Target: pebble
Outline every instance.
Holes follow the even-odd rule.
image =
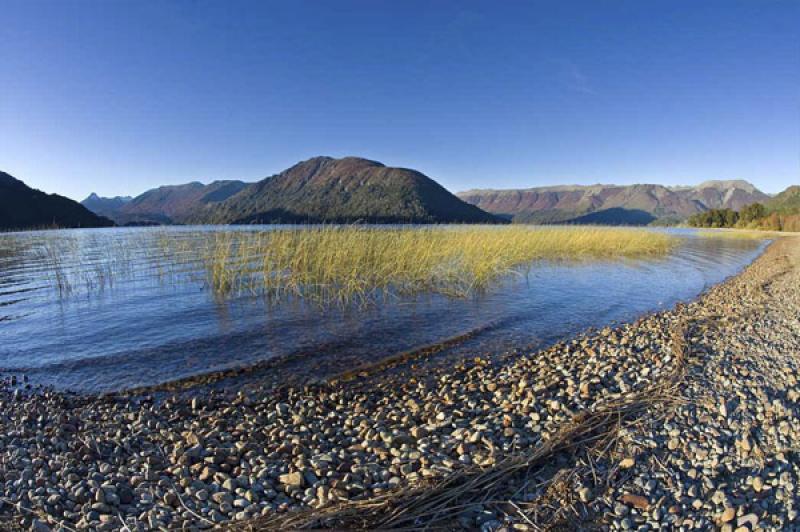
[[[653,408],[654,415],[638,421],[634,428],[620,439],[623,443],[622,460],[617,463],[624,481],[616,485],[611,496],[636,509],[632,494],[643,491],[652,507],[647,521],[633,523],[618,503],[594,502],[596,515],[601,516],[599,525],[610,523],[612,529],[626,529],[632,524],[641,529],[710,529],[716,525],[722,530],[794,530],[800,498],[796,488],[800,479],[800,463],[784,452],[800,446],[800,425],[788,421],[800,419],[800,340],[797,317],[800,312],[800,246],[784,241],[774,245],[784,251],[769,252],[739,276],[711,289],[699,300],[678,309],[689,318],[690,357],[674,394],[685,402]],[[614,471],[614,461],[592,463],[592,471]],[[781,252],[795,257],[791,263],[781,259]],[[625,462],[625,457],[637,456],[636,463]]]
[[[298,386],[228,391],[87,396],[49,390],[23,391],[4,376],[0,390],[0,477],[7,504],[0,505],[0,519],[26,520],[26,528],[48,527],[45,518],[64,520],[65,529],[120,530],[119,516],[136,529],[195,529],[237,521],[379,496],[392,489],[438,478],[463,468],[487,468],[516,453],[529,453],[577,417],[610,401],[624,400],[683,370],[678,396],[687,400],[654,411],[618,435],[624,451],[593,464],[571,490],[610,529],[709,529],[718,525],[779,530],[790,528],[797,517],[800,466],[786,450],[798,448],[800,409],[800,340],[796,318],[800,313],[800,273],[780,260],[764,259],[738,277],[707,291],[699,300],[616,327],[594,330],[535,353],[517,353],[502,362],[478,357],[445,367],[408,365],[389,371]],[[531,525],[515,513],[493,507],[458,516],[471,524],[464,528],[523,530]],[[689,321],[689,352],[676,357],[675,326]],[[542,494],[508,485],[509,494],[526,508]],[[40,517],[33,519],[17,510],[17,503],[34,504]],[[552,460],[554,470],[576,465]],[[618,475],[606,485],[602,475]]]

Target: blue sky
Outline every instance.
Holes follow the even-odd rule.
[[[603,1],[504,2],[432,1],[165,2],[0,0],[0,168],[36,187],[80,199],[95,190],[102,195],[135,194],[161,184],[234,178],[255,181],[315,155],[357,155],[422,171],[450,189],[525,187],[563,183],[634,183],[692,184],[709,179],[747,179],[770,193],[800,182],[800,1]]]

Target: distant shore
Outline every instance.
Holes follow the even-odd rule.
[[[215,392],[199,397],[184,393],[155,401],[146,397],[88,396],[47,392],[32,394],[6,380],[1,391],[0,477],[5,487],[0,514],[9,526],[117,529],[145,530],[159,527],[210,526],[237,521],[251,527],[286,528],[297,526],[403,526],[423,522],[489,530],[512,524],[519,530],[555,516],[544,511],[544,497],[554,485],[552,466],[567,467],[572,456],[562,451],[584,435],[580,425],[616,408],[622,422],[632,419],[630,406],[651,395],[654,406],[635,409],[635,419],[646,426],[652,416],[680,408],[675,401],[660,400],[668,387],[693,386],[700,345],[708,341],[706,324],[748,324],[763,333],[779,322],[785,331],[793,330],[786,314],[800,307],[798,238],[781,238],[741,274],[709,290],[695,301],[618,327],[589,332],[536,353],[525,354],[504,363],[477,356],[452,368],[429,367],[418,359],[397,360],[388,371],[354,372],[333,381],[260,393],[253,388],[232,398]],[[596,482],[618,470],[625,446],[598,459],[591,486],[577,460],[570,490],[579,515],[622,528],[641,524],[642,507],[661,508],[655,491],[625,498],[614,481],[606,493]],[[738,493],[708,506],[661,494],[678,509],[664,508],[656,522],[675,526],[691,517],[698,523],[712,523]],[[715,348],[724,353],[744,345],[776,357],[774,340],[747,331],[721,335]],[[770,506],[766,517],[738,504],[730,521],[756,513],[756,522],[789,524],[789,507]],[[469,489],[446,492],[461,486],[486,486],[487,474],[495,474],[491,501],[479,501]],[[460,506],[457,511],[443,503],[438,513],[420,516],[421,500],[433,504],[446,499]],[[799,482],[791,463],[764,482]],[[640,449],[624,466],[637,474],[648,458]],[[798,348],[796,335],[780,337],[786,358]],[[540,480],[526,484],[517,474],[521,463]],[[789,425],[785,437],[800,441],[796,426]],[[680,430],[675,438],[689,448]],[[796,399],[782,408],[797,409]]]

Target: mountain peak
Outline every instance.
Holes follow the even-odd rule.
[[[364,222],[387,223],[435,223],[462,222],[497,223],[501,220],[457,198],[430,178],[414,170],[388,167],[377,161],[352,156],[340,158],[318,156],[298,163],[286,170],[252,185],[236,195],[214,207],[211,216],[215,222],[230,223],[267,223],[272,222],[295,223],[341,223]]]
[[[335,158],[328,156],[318,156],[299,162],[282,173],[290,172],[296,169],[313,169],[314,173],[332,166],[345,171],[355,171],[366,168],[385,168],[385,165],[377,161],[372,160],[355,156],[347,156],[340,158]]]
[[[758,189],[752,184],[745,180],[708,180],[700,184],[695,188],[701,189],[706,188],[725,189],[723,190],[732,189],[740,189],[750,193],[755,193]]]
[[[15,178],[6,172],[0,171],[0,185],[13,186],[17,186],[24,185],[21,181]]]

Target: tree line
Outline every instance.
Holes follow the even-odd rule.
[[[783,231],[800,231],[800,214],[780,214],[776,212],[769,212],[766,206],[760,203],[754,203],[743,207],[739,212],[728,208],[720,209],[711,209],[691,216],[688,220],[688,225],[692,227],[711,228],[738,228]]]

